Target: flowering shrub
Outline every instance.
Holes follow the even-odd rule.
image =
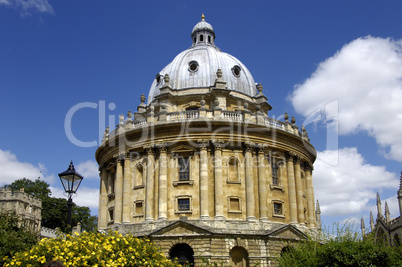
[[[31,250],[17,253],[11,258],[6,258],[4,266],[43,266],[52,262],[61,262],[66,266],[173,266],[181,266],[177,263],[174,263],[167,259],[161,251],[157,248],[147,239],[141,239],[128,235],[124,236],[117,232],[109,232],[106,234],[85,232],[79,235],[67,235],[66,238],[60,237],[52,239],[43,239],[35,246]]]

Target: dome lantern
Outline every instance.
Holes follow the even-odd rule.
[[[195,25],[191,34],[192,42],[193,40],[193,46],[198,45],[216,45],[214,44],[215,38],[215,34],[213,28],[209,23],[205,21],[205,17],[202,13],[201,20],[201,21]]]

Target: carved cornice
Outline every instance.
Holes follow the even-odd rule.
[[[296,153],[292,151],[287,151],[289,152],[285,152],[285,157],[287,162],[290,161],[294,161],[295,156],[296,158]]]

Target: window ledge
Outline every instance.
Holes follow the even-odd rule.
[[[134,186],[133,190],[134,188],[134,190],[139,189],[141,189],[145,187],[144,185],[136,185],[138,186]]]
[[[176,211],[175,214],[192,214],[192,213],[191,209],[190,211]]]
[[[275,214],[271,215],[274,217],[285,218],[285,215]]]
[[[134,215],[133,218],[144,217],[144,214],[136,214],[138,215]]]
[[[243,212],[241,211],[235,211],[229,210],[228,213],[233,213],[240,214]]]
[[[280,190],[284,192],[285,190],[283,186],[270,184],[270,189],[273,190]]]
[[[181,181],[173,181],[173,185],[175,186],[182,185],[188,185],[193,186],[194,182],[193,180],[183,180]]]
[[[114,220],[110,220],[106,223],[109,225],[113,224],[114,222]]]
[[[230,180],[225,181],[228,183],[226,184],[241,184],[241,180],[238,181]]]

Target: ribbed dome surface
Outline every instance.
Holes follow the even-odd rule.
[[[201,21],[195,25],[193,29],[192,34],[198,31],[203,30],[208,30],[213,32],[213,27],[207,22],[203,19],[201,20],[203,21]]]
[[[151,86],[148,98],[148,105],[152,102],[156,96],[160,94],[160,89],[164,84],[163,75],[168,74],[170,78],[170,85],[172,89],[177,90],[192,88],[208,88],[214,85],[217,78],[216,72],[220,68],[223,75],[222,80],[226,82],[226,89],[233,90],[241,92],[250,96],[255,96],[257,92],[254,79],[248,70],[238,59],[233,56],[223,52],[215,46],[213,42],[207,42],[207,37],[213,30],[212,26],[203,19],[193,29],[192,36],[197,35],[200,39],[200,35],[204,35],[203,40],[197,39],[193,42],[193,46],[177,55],[172,62],[160,71],[160,76],[154,80]],[[191,95],[191,90],[187,92]]]

